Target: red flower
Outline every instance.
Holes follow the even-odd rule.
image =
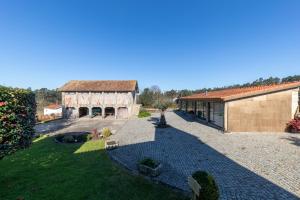
[[[0,102],[0,107],[3,106],[7,105],[6,104],[6,102]]]

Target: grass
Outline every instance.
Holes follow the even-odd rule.
[[[145,110],[140,110],[142,111],[139,111],[138,117],[141,118],[147,117],[151,116],[151,113]]]
[[[90,141],[83,144],[59,144],[54,142],[52,137],[43,137],[34,141],[33,145],[28,149],[22,150],[0,160],[0,188],[1,200],[14,200],[19,199],[42,200],[80,200],[118,200],[138,200],[142,199],[149,200],[153,199],[180,200],[185,198],[182,194],[175,192],[169,188],[164,186],[155,184],[139,176],[132,176],[111,161],[104,150],[104,142],[100,140],[98,141]]]

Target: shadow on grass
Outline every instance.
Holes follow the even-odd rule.
[[[214,176],[220,189],[221,199],[300,199],[290,192],[261,176],[239,164],[225,155],[217,151],[213,148],[193,135],[177,128],[170,126],[169,128],[161,129],[155,128],[154,137],[154,141],[149,141],[128,145],[121,146],[117,149],[109,151],[110,156],[130,170],[137,171],[137,163],[144,158],[149,157],[162,163],[163,167],[162,174],[152,180],[163,182],[180,189],[189,190],[187,183],[187,177],[197,170],[203,170],[208,172]]]
[[[27,149],[19,151],[12,155],[6,157],[0,161],[0,188],[1,200],[11,199],[50,200],[76,200],[82,199],[97,200],[102,199],[106,200],[129,199],[137,200],[141,199],[152,200],[163,198],[164,199],[182,200],[183,196],[170,190],[168,188],[157,185],[145,180],[141,177],[135,177],[130,175],[110,160],[104,148],[104,143],[102,140],[94,141],[78,144],[72,144],[54,143],[54,137],[40,137],[34,141],[33,145]]]

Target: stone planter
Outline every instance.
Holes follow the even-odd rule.
[[[153,177],[159,176],[161,173],[162,168],[162,164],[160,162],[156,168],[152,168],[146,165],[142,164],[138,164],[138,168],[139,172],[145,175]]]
[[[199,183],[191,176],[189,176],[188,179],[188,184],[192,191],[192,200],[198,200],[199,198],[201,187]]]
[[[119,145],[117,141],[112,140],[108,140],[106,141],[105,142],[105,149],[107,149],[108,150],[117,148]]]

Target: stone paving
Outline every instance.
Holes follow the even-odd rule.
[[[241,133],[225,134],[215,129],[206,126],[192,120],[188,115],[178,114],[172,112],[168,112],[165,119],[172,127],[164,129],[156,129],[153,124],[157,118],[135,119],[130,120],[112,137],[120,142],[120,148],[108,152],[110,156],[133,171],[137,170],[136,165],[139,160],[145,157],[151,157],[163,163],[164,168],[162,174],[155,179],[186,191],[190,191],[187,184],[187,177],[197,170],[205,170],[212,174],[215,178],[218,184],[221,195],[221,199],[300,199],[300,135],[284,133]]]
[[[35,129],[38,135],[39,134],[48,133],[49,135],[53,135],[70,132],[90,132],[94,129],[96,128],[100,131],[106,127],[111,129],[113,134],[114,134],[124,125],[127,120],[115,119],[103,119],[100,117],[88,118],[90,117],[84,117],[79,119],[69,120],[61,119],[46,123],[35,126]]]

